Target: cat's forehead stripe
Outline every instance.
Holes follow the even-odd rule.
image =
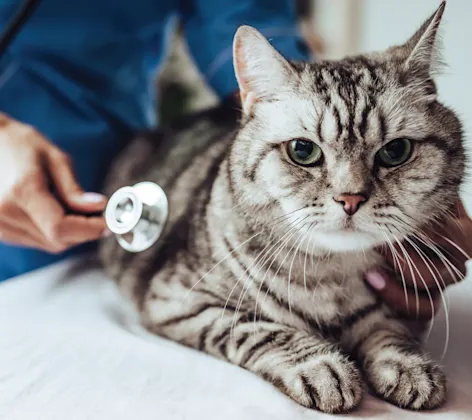
[[[369,115],[371,112],[372,108],[369,103],[365,105],[362,111],[361,118],[361,120],[358,127],[360,136],[363,138],[365,138],[366,133],[368,129],[368,125],[369,121],[368,122]]]
[[[377,97],[382,91],[385,84],[380,81],[379,72],[365,57],[358,60],[350,59],[339,62],[327,62],[305,67],[302,72],[301,78],[305,78],[305,85],[310,84],[318,101],[320,111],[315,122],[315,134],[319,142],[339,142],[355,144],[359,141],[364,141],[372,125],[379,127],[377,133],[382,141],[385,136],[386,120],[379,114],[372,115],[372,110],[377,106]],[[378,117],[382,120],[375,123],[368,121]]]

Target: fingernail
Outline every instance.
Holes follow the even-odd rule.
[[[113,235],[113,231],[112,233],[108,228],[104,230],[102,234],[102,237],[106,238],[111,236]]]
[[[88,203],[98,203],[102,202],[106,200],[106,197],[100,194],[96,193],[85,193],[80,196],[80,198],[81,200]]]
[[[365,274],[365,279],[370,285],[372,287],[376,290],[380,291],[384,289],[386,286],[386,281],[383,275],[378,271],[370,271]]]

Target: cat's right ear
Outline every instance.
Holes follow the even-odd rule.
[[[420,28],[404,45],[403,48],[407,56],[404,65],[404,70],[411,78],[419,80],[426,80],[432,77],[436,71],[440,69],[442,62],[440,55],[439,37],[438,33],[440,24],[445,10],[446,1],[442,1],[440,5],[430,18],[426,20]]]
[[[234,39],[233,48],[233,58],[236,77],[239,85],[241,100],[244,112],[249,114],[253,106],[258,102],[274,98],[282,89],[287,87],[292,79],[296,76],[295,71],[288,61],[280,54],[276,51],[264,36],[257,30],[249,26],[241,26],[237,31]]]

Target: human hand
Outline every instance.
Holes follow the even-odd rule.
[[[377,268],[366,273],[365,278],[367,282],[383,300],[399,313],[407,317],[426,320],[432,317],[441,305],[441,299],[442,291],[448,286],[462,280],[466,273],[466,263],[472,253],[472,221],[467,214],[462,203],[458,200],[452,213],[419,234],[419,238],[410,238],[401,245],[395,245],[395,257],[390,249],[384,249],[383,254],[390,268],[386,270]],[[409,258],[405,258],[405,253],[409,254]]]
[[[84,214],[104,211],[107,198],[95,193],[84,193],[75,178],[69,157],[51,143],[33,128],[0,113],[0,166],[2,173],[0,180],[0,241],[15,245],[37,248],[52,253],[59,253],[75,245],[98,239],[106,230],[106,225],[103,217],[88,217]],[[84,215],[66,215],[66,209],[61,205],[60,200],[71,210]],[[51,191],[51,184],[57,193],[56,198]]]

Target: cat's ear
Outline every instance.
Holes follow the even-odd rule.
[[[233,57],[235,73],[239,86],[241,99],[244,112],[249,113],[253,105],[257,102],[271,99],[284,88],[288,86],[293,79],[297,77],[294,69],[286,59],[276,51],[264,36],[257,30],[249,26],[241,26],[236,32],[233,45]]]
[[[439,37],[438,32],[447,1],[443,1],[439,7],[428,20],[426,20],[420,28],[403,46],[406,59],[404,63],[404,70],[406,75],[416,79],[430,79],[442,64],[440,54],[441,53],[438,39]]]

